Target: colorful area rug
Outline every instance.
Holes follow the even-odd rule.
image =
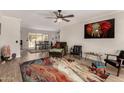
[[[75,61],[71,62],[73,61],[69,62],[68,59],[63,58],[63,63],[74,72],[76,73],[74,74],[77,74],[83,81],[88,82],[104,82],[108,77],[109,75],[106,71],[106,74],[101,74],[103,75],[99,76],[91,70],[91,67],[85,64],[82,63],[84,62],[79,62]]]
[[[90,67],[82,63],[81,63],[74,61],[69,61],[65,58],[47,58],[43,59],[39,59],[26,62],[24,62],[24,63],[20,65],[23,81],[28,82],[72,82],[70,81],[78,82],[76,81],[81,82],[103,82],[107,79],[108,75],[101,76],[103,77],[97,75],[93,72],[91,71]]]
[[[70,82],[72,81],[65,73],[61,72],[57,69],[52,66],[52,62],[48,61],[50,60],[44,59],[37,59],[39,60],[35,60],[23,63],[21,66],[21,70],[23,81],[28,82]]]

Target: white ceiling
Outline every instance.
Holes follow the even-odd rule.
[[[18,18],[22,20],[21,27],[33,29],[42,30],[52,31],[56,31],[58,30],[60,26],[65,26],[73,24],[79,22],[83,22],[83,20],[84,20],[92,17],[105,15],[116,12],[118,11],[110,10],[63,10],[62,12],[64,15],[73,14],[74,14],[75,17],[73,18],[67,18],[71,20],[70,22],[64,22],[64,21],[61,23],[54,23],[54,19],[48,19],[45,17],[52,17],[50,16],[54,17],[56,15],[52,14],[54,13],[52,12],[56,10],[1,10],[0,12],[2,12],[5,16],[9,16]]]

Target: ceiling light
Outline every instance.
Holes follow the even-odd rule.
[[[62,22],[62,20],[63,19],[59,18],[58,17],[57,22]]]

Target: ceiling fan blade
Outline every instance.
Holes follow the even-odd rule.
[[[56,19],[56,17],[47,17],[45,18],[52,19]]]
[[[72,15],[67,15],[62,17],[65,18],[74,17],[73,13]]]
[[[67,21],[65,22],[69,22],[71,21],[63,18],[62,20]]]
[[[57,17],[58,16],[58,12],[54,11],[53,12],[56,16]]]

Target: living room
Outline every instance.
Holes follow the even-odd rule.
[[[1,17],[0,18],[1,27],[0,34],[0,41],[1,39],[0,46],[1,53],[0,76],[0,81],[5,82],[27,82],[32,81],[37,82],[35,81],[46,82],[55,82],[53,81],[63,82],[61,81],[68,82],[72,81],[74,82],[78,81],[79,82],[83,81],[84,82],[122,82],[124,81],[123,58],[124,57],[119,58],[119,63],[116,59],[121,53],[123,57],[123,51],[124,46],[122,45],[123,41],[123,29],[124,15],[124,11],[114,10],[1,10],[0,13]],[[112,60],[117,61],[118,64],[115,67],[114,63],[109,62]],[[107,56],[113,56],[109,59],[112,59],[108,61]],[[42,68],[44,71],[44,73],[37,69]],[[44,70],[50,70],[49,74]],[[32,67],[27,67],[30,63]],[[104,23],[103,30],[101,25]],[[89,31],[87,36],[85,32]],[[106,35],[107,31],[111,33]],[[48,79],[47,75],[52,77]],[[101,29],[99,33],[98,29]],[[34,68],[36,71],[34,74]],[[104,34],[101,31],[105,32]],[[36,74],[37,71],[38,77]],[[56,69],[56,73],[54,72]],[[8,71],[8,73],[5,72]],[[107,29],[106,27],[107,24]]]

